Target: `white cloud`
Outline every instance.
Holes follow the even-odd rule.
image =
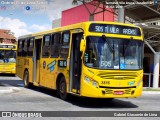
[[[19,38],[17,37],[28,34],[35,32],[37,32],[45,30],[51,29],[51,26],[46,24],[47,25],[40,25],[34,24],[29,27],[28,27],[26,23],[18,19],[13,19],[6,17],[5,18],[0,16],[0,28],[2,29],[6,29],[10,30],[15,33],[15,37]]]
[[[15,3],[19,3],[15,5],[12,5],[11,8],[14,9],[22,9],[23,11],[23,13],[28,14],[47,14],[48,17],[50,21],[60,18],[61,18],[61,13],[62,11],[70,8],[75,7],[75,5],[72,5],[72,1],[74,0],[35,0],[33,1],[29,0],[28,4],[26,0],[14,0]],[[25,9],[27,7],[25,6],[30,6],[31,9],[29,9],[33,11],[31,13],[30,11]],[[79,4],[81,4],[80,2]],[[25,4],[22,4],[23,3]]]
[[[16,4],[11,5],[9,9],[12,10],[21,10],[25,16],[25,14],[41,14],[43,14],[41,15],[47,14],[49,20],[51,21],[56,19],[61,18],[61,13],[62,11],[70,8],[75,7],[72,3],[73,0],[37,0],[31,1],[33,0],[28,0],[27,1],[32,2],[37,1],[35,2],[39,2],[39,4],[29,4],[31,3],[26,4],[26,3],[26,0],[13,0]],[[40,25],[36,24],[30,25],[31,26],[26,25],[29,24],[24,22],[19,19],[12,19],[8,17],[4,17],[6,18],[0,16],[0,28],[9,29],[13,32],[14,32],[16,37],[23,35],[41,31],[51,29],[51,25],[45,24]],[[31,12],[26,10],[25,9],[26,6],[31,6],[29,7],[36,9]],[[24,3],[25,3],[25,4],[21,4]],[[41,9],[42,8],[44,9]]]
[[[6,29],[10,30],[15,33],[15,37],[17,37],[25,34],[29,34],[30,32],[26,29],[27,27],[26,23],[23,22],[18,19],[12,19],[7,17],[3,18],[5,17],[0,17],[1,24],[0,25],[2,29]]]
[[[54,0],[54,2],[50,2],[48,6],[48,9],[46,10],[47,12],[47,14],[50,20],[51,21],[55,19],[61,18],[61,12],[64,10],[74,7],[72,4],[72,1],[74,0],[66,0],[68,1],[64,0],[58,0],[56,1]]]
[[[30,27],[28,28],[31,29],[33,31],[37,32],[37,30],[40,31],[48,30],[52,28],[51,27],[50,25],[40,25],[34,24]]]

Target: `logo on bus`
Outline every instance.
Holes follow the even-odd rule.
[[[43,69],[47,68],[46,67],[46,61],[44,61],[43,64]]]
[[[129,87],[130,86],[133,86],[135,82],[136,81],[130,81],[132,82],[128,82]]]
[[[47,65],[47,71],[49,68],[51,73],[54,69],[55,64],[56,66],[56,60],[53,61]]]

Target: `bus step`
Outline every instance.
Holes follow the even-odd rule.
[[[80,94],[80,93],[79,89],[78,92],[76,89],[72,89],[72,91],[71,92],[76,94]]]
[[[35,86],[39,86],[39,85],[37,82],[33,82],[34,87]]]

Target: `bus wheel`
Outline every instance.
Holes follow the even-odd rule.
[[[59,88],[58,92],[59,90],[59,95],[61,99],[65,100],[67,97],[67,91],[66,82],[64,77],[61,77],[59,85]]]
[[[29,86],[29,75],[28,71],[25,71],[23,79],[24,81],[24,87],[28,88]]]

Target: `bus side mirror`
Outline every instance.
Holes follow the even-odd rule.
[[[80,43],[80,51],[83,52],[85,48],[85,42],[83,38]]]

